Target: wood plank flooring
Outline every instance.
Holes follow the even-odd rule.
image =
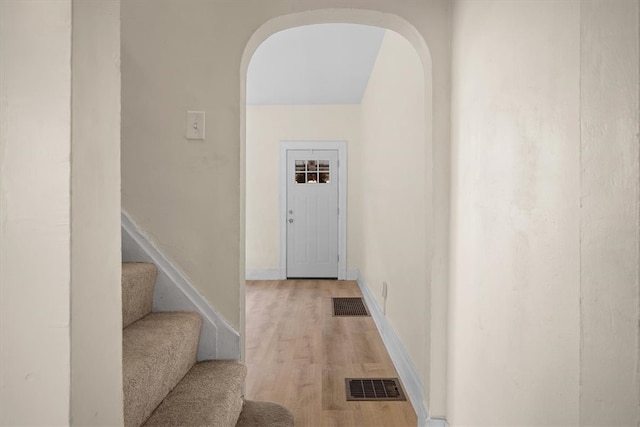
[[[294,414],[297,427],[341,426],[394,427],[417,426],[417,420],[410,401],[346,402],[345,377],[398,377],[371,317],[332,317],[331,297],[362,296],[355,281],[290,280],[285,281],[248,281],[246,288],[246,362],[248,369],[246,384],[246,399],[271,401],[286,405]]]

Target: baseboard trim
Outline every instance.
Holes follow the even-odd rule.
[[[281,280],[280,269],[247,269],[246,272],[246,280]]]
[[[426,420],[425,427],[448,427],[448,424],[445,418],[430,418]]]
[[[346,280],[357,280],[359,275],[359,270],[355,269],[356,270],[350,269],[346,271]]]
[[[194,311],[202,314],[203,322],[198,351],[198,360],[239,360],[241,356],[240,345],[240,335],[210,304],[206,299],[193,285],[180,270],[171,263],[152,242],[146,234],[137,226],[126,212],[122,211],[121,218],[122,240],[122,262],[153,262],[158,269],[153,307],[153,311]]]
[[[418,420],[418,426],[440,426],[437,424],[432,424],[428,416],[428,411],[424,404],[424,387],[417,369],[411,360],[402,343],[378,304],[365,280],[360,272],[358,272],[357,281],[371,315],[377,327],[385,346],[403,384],[406,393],[416,413]]]
[[[286,280],[281,275],[280,269],[247,269],[245,275],[247,280]],[[346,271],[346,275],[345,280],[357,280],[359,272],[357,269],[355,270],[350,269]]]

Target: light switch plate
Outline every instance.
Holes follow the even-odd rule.
[[[187,139],[192,140],[205,140],[205,112],[201,111],[187,111],[186,135]]]

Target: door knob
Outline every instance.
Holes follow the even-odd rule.
[[[293,218],[291,218],[287,221],[290,223],[293,223],[294,222]]]

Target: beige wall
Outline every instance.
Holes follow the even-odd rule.
[[[0,283],[1,295],[0,425],[116,425],[122,423],[119,177],[119,1],[106,0],[93,2],[49,1],[0,1],[0,37],[1,149],[0,198],[1,216]]]
[[[428,383],[428,352],[429,312],[425,309],[427,302],[428,275],[427,242],[432,237],[427,235],[426,225],[427,211],[432,208],[426,187],[428,142],[426,136],[425,75],[421,61],[414,47],[403,37],[392,31],[387,31],[384,38],[363,98],[361,120],[362,132],[361,143],[353,150],[349,166],[356,171],[354,185],[356,189],[350,198],[353,207],[350,212],[357,220],[352,224],[354,262],[381,307],[386,307],[386,315],[420,373],[424,384]],[[382,281],[388,282],[388,296],[385,304],[382,298]]]
[[[295,106],[247,106],[246,181],[246,265],[248,270],[257,269],[280,270],[280,210],[279,193],[280,141],[347,141],[348,152],[359,143],[360,127],[360,105],[297,105]],[[353,263],[353,232],[358,220],[352,215],[348,215],[347,256],[348,268],[358,268]],[[357,193],[351,182],[357,172],[348,168],[348,195]]]
[[[580,247],[580,287],[581,291],[580,424],[587,426],[603,425],[612,426],[640,425],[640,311],[639,194],[640,178],[639,155],[639,99],[640,71],[639,40],[640,2],[633,0],[612,2],[600,0],[581,2],[580,99],[581,130]]]
[[[0,293],[0,425],[67,425],[69,420],[70,364],[70,209],[71,31],[71,1],[42,2],[2,1],[0,5],[0,163]]]
[[[71,172],[71,372],[71,419],[73,426],[118,425],[122,423],[122,330],[121,307],[120,178],[120,71],[119,67],[120,47],[120,2],[111,0],[73,1],[73,54]]]
[[[637,1],[599,2],[478,1],[458,1],[454,7],[452,126],[452,234],[447,417],[451,425],[638,425],[638,148],[638,5]]]

